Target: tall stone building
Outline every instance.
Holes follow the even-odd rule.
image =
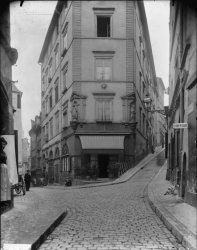
[[[197,206],[197,178],[196,157],[197,153],[196,149],[197,127],[196,121],[197,121],[196,101],[197,97],[197,11],[192,4],[192,1],[171,1],[170,4],[170,85],[169,106],[170,110],[169,123],[169,152],[168,173],[167,177],[174,183],[180,186],[179,193],[182,198],[188,203],[194,206]],[[187,126],[183,129],[173,129],[173,123],[183,123]]]
[[[39,182],[40,178],[43,176],[43,172],[41,160],[41,115],[35,117],[35,120],[31,120],[31,128],[29,132],[30,138],[30,169],[32,180],[34,179],[38,180],[35,182]]]
[[[30,168],[30,144],[28,140],[28,138],[22,138],[22,174],[25,174],[27,169],[28,171]]]
[[[13,114],[14,122],[14,131],[16,138],[16,154],[17,166],[19,174],[22,174],[22,135],[23,130],[22,128],[22,124],[21,107],[21,103],[22,93],[16,86],[14,82],[12,85],[12,104],[14,111],[14,116]]]
[[[167,129],[166,118],[165,116],[158,112],[155,113],[156,117],[155,119],[156,135],[156,145],[164,147],[165,139],[165,134],[167,133]],[[161,78],[157,77],[157,90],[158,96],[156,99],[156,110],[164,110],[164,97],[165,87],[163,82]]]
[[[95,167],[98,171],[98,177],[103,178],[108,177],[108,166],[115,162],[128,161],[135,164],[147,154],[153,146],[154,122],[154,116],[146,111],[143,100],[147,94],[154,100],[157,83],[146,17],[143,2],[139,1],[71,1],[63,2],[59,1],[57,5],[48,30],[40,56],[42,84],[42,116],[41,120],[42,132],[42,159],[46,164],[46,169],[49,175],[49,182],[62,182],[68,170],[73,173],[78,169]]]
[[[0,136],[8,136],[13,135],[14,131],[13,130],[13,117],[12,96],[12,66],[16,63],[18,55],[17,50],[13,48],[11,48],[10,43],[10,11],[9,4],[1,4],[0,17],[0,75]],[[13,195],[11,195],[10,182],[10,177],[7,170],[1,165],[1,212],[4,212],[9,206],[9,208],[13,206]],[[1,160],[1,164],[6,163]],[[17,166],[11,166],[14,168]],[[12,171],[12,169],[9,170]]]

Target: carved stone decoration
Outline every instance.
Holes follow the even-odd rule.
[[[72,94],[70,99],[71,105],[71,113],[72,121],[75,121],[79,122],[84,119],[85,113],[85,109],[84,111],[85,107],[86,99],[88,97],[79,94],[75,92],[72,93],[74,94]]]
[[[8,54],[11,64],[12,65],[16,64],[16,62],[18,58],[18,51],[14,48],[9,48],[8,50]]]
[[[129,122],[133,123],[136,122],[136,97],[134,92],[131,93],[127,95],[122,97],[123,103],[123,108],[124,118],[125,122]]]
[[[78,115],[79,117],[78,110],[78,106],[77,101],[73,101],[73,103],[71,109],[71,113],[72,121],[78,121]]]
[[[107,84],[105,83],[104,82],[101,86],[101,88],[106,89],[107,88]]]
[[[130,101],[129,108],[130,113],[129,111],[130,114],[129,119],[130,122],[135,122],[136,120],[136,105],[135,101],[131,100],[133,101]]]

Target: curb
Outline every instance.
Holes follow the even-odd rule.
[[[163,167],[162,167],[160,171],[157,174],[151,181],[148,185],[147,190],[147,199],[152,209],[155,213],[158,216],[168,229],[183,246],[187,248],[185,249],[192,250],[196,250],[196,240],[195,235],[194,235],[191,233],[189,233],[187,228],[172,215],[163,207],[160,206],[157,201],[151,189],[152,183],[153,180],[156,179]],[[165,162],[163,166],[166,164]]]
[[[62,221],[66,216],[67,215],[67,211],[64,212],[54,220],[54,222],[46,229],[44,233],[39,236],[37,240],[33,241],[35,242],[31,244],[31,250],[37,250],[40,246],[47,238],[53,231]]]

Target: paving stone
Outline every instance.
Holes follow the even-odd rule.
[[[67,216],[59,226],[54,231],[51,235],[52,239],[50,242],[47,242],[47,246],[52,245],[56,246],[57,250],[69,243],[72,248],[91,250],[98,250],[137,249],[165,249],[170,248],[178,249],[178,243],[174,236],[169,232],[151,209],[145,200],[144,190],[146,186],[159,169],[152,164],[138,173],[131,179],[127,182],[117,185],[90,188],[86,189],[74,189],[68,192],[61,192],[57,195],[62,198],[60,203],[68,212]],[[58,192],[54,189],[50,189],[51,197],[55,198]],[[47,250],[45,243],[38,248],[41,250]],[[45,188],[46,195],[49,191]],[[54,245],[59,241],[59,245]]]

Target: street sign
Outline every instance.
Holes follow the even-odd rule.
[[[188,123],[173,123],[173,129],[184,129],[188,128]]]

